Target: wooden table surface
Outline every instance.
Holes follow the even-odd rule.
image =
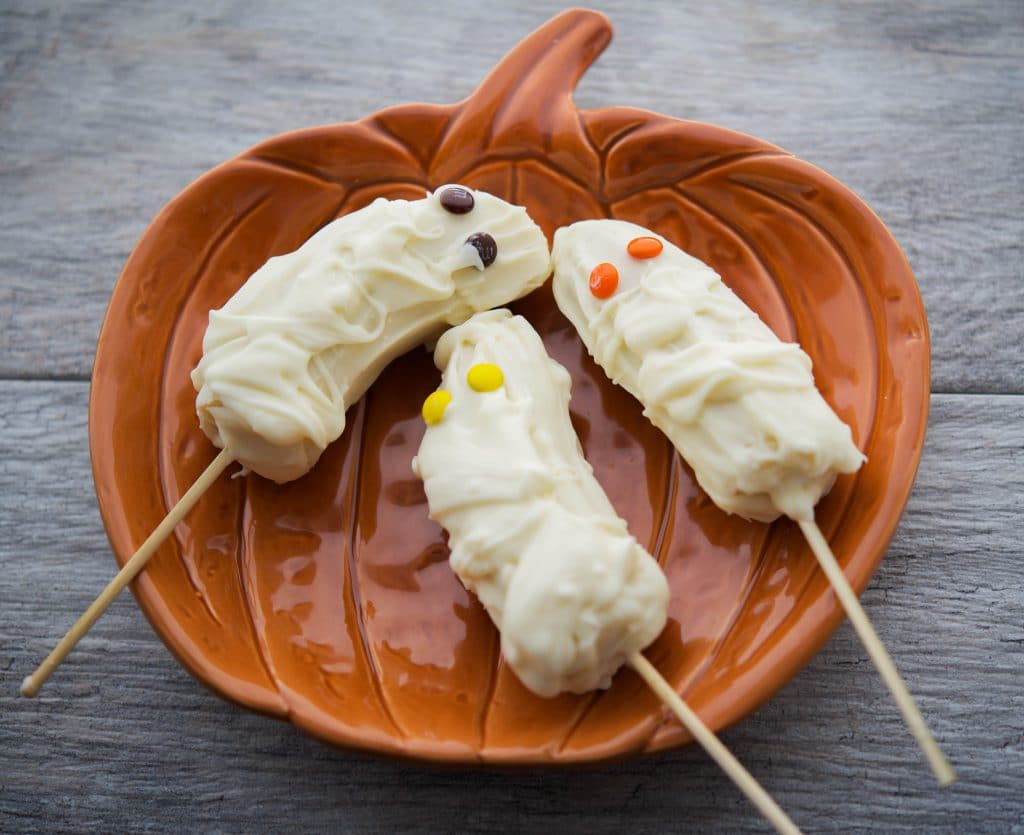
[[[764,832],[767,825],[698,748],[589,769],[545,771],[456,770],[389,761],[329,748],[282,724],[224,703],[190,678],[159,641],[127,593],[121,597],[35,702],[18,698],[17,685],[103,585],[114,567],[96,508],[87,449],[87,401],[94,344],[111,288],[134,242],[161,206],[203,171],[270,135],[313,124],[352,120],[392,103],[460,100],[516,41],[561,9],[550,2],[514,2],[500,9],[460,0],[442,12],[416,2],[340,3],[203,0],[171,3],[6,0],[0,7],[0,750],[0,831],[123,831],[580,832]],[[962,779],[951,788],[938,790],[854,634],[845,624],[806,669],[767,705],[723,735],[728,744],[807,832],[1024,832],[1024,573],[1019,511],[1024,500],[1024,200],[1024,3],[929,2],[638,3],[621,0],[600,5],[616,25],[616,40],[580,85],[579,105],[628,104],[732,127],[780,145],[833,173],[863,197],[892,229],[914,267],[929,316],[933,345],[932,412],[920,473],[902,524],[863,601]]]

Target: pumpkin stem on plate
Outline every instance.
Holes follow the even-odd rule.
[[[602,168],[596,151],[586,135],[571,97],[580,79],[612,39],[612,27],[606,16],[591,10],[571,9],[553,18],[517,44],[458,107],[433,158],[428,180],[436,183],[456,181],[488,155],[533,154],[540,160],[550,160],[576,177],[588,181]]]

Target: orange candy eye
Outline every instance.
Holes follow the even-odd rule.
[[[619,280],[618,271],[614,265],[606,261],[597,265],[592,271],[589,278],[589,285],[591,292],[595,297],[603,299],[609,298],[616,291]]]
[[[647,259],[655,257],[661,253],[663,249],[663,245],[661,241],[653,237],[645,236],[632,239],[627,246],[627,252],[633,257],[639,259]]]

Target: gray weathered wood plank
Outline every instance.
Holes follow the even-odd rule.
[[[387,4],[198,0],[170,4],[12,0],[0,8],[0,295],[0,377],[88,377],[96,337],[111,287],[137,237],[163,204],[203,171],[271,134],[315,124],[355,119],[387,105],[418,100],[446,102],[461,99],[514,42],[564,6],[553,0],[507,4],[451,3],[442,14],[430,4],[399,2]],[[736,0],[708,5],[614,1],[599,4],[616,26],[616,41],[582,82],[580,105],[629,104],[732,127],[780,144],[831,172],[861,194],[891,227],[915,267],[930,317],[935,348],[934,383],[937,391],[1022,392],[1017,336],[1024,331],[1024,212],[1024,8],[1019,1],[818,4],[809,0],[757,5]]]
[[[586,833],[691,831],[764,832],[764,824],[725,778],[696,748],[594,768],[558,772],[443,769],[370,758],[324,747],[286,725],[234,708],[204,690],[174,662],[127,595],[101,620],[36,702],[16,697],[17,684],[107,579],[114,565],[95,509],[87,452],[86,383],[26,381],[3,384],[0,394],[0,831],[180,831],[513,832],[531,829]],[[893,545],[863,599],[942,743],[960,770],[961,782],[946,790],[937,789],[851,630],[844,625],[812,663],[769,704],[725,735],[726,741],[808,832],[1020,832],[1024,826],[1024,633],[1021,622],[1021,542],[1017,523],[1024,496],[1024,396],[934,396],[929,437],[915,490]]]
[[[289,727],[226,705],[193,681],[163,648],[128,595],[114,605],[37,702],[16,698],[17,684],[109,577],[114,565],[95,509],[87,454],[85,382],[98,329],[113,282],[136,238],[162,205],[202,171],[270,135],[306,125],[354,119],[392,103],[459,100],[518,39],[564,6],[551,0],[493,4],[352,3],[186,0],[173,4],[10,0],[0,6],[0,596],[0,832],[301,830],[486,832],[560,828],[567,832],[766,831],[760,818],[698,749],[563,773],[460,771],[385,761],[327,748]],[[781,145],[828,170],[864,197],[894,231],[916,270],[932,326],[935,392],[976,392],[974,396],[935,395],[927,449],[912,499],[889,554],[863,599],[961,776],[946,792],[936,789],[850,629],[843,626],[821,654],[769,704],[726,734],[726,741],[808,832],[1024,832],[1024,576],[1019,521],[1024,491],[1024,398],[1021,378],[1024,262],[1024,6],[1017,0],[983,2],[833,3],[638,4],[617,0],[599,4],[616,26],[616,40],[580,85],[579,105],[629,104],[734,127]]]

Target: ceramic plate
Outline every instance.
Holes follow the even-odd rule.
[[[384,110],[358,122],[276,136],[209,172],[173,200],[146,230],[116,286],[98,346],[90,410],[91,452],[100,507],[117,559],[123,563],[216,452],[198,428],[189,373],[199,358],[208,311],[221,305],[266,258],[293,250],[327,222],[380,196],[414,198],[441,184],[457,181],[525,205],[547,234],[577,219],[607,216],[643,223],[712,265],[784,340],[798,340],[813,359],[817,383],[870,459],[857,475],[842,478],[818,507],[818,519],[854,586],[861,590],[884,554],[911,488],[921,450],[928,404],[929,346],[925,316],[912,273],[892,236],[867,206],[829,175],[769,144],[735,132],[630,108],[576,109],[570,96],[580,76],[610,41],[611,27],[599,14],[575,9],[552,20],[517,46],[464,102],[448,106],[418,104]],[[229,700],[284,719],[329,742],[411,757],[468,762],[558,763],[599,759],[680,745],[689,739],[633,674],[623,670],[607,692],[543,700],[528,693],[500,660],[497,635],[483,609],[450,572],[442,530],[428,519],[425,497],[409,466],[423,432],[418,407],[440,378],[427,353],[418,349],[390,366],[349,415],[347,429],[308,476],[282,487],[258,478],[220,478],[132,587],[154,629],[191,673]],[[546,286],[512,307],[529,319],[573,378],[572,418],[597,476],[635,535],[661,562],[673,589],[668,625],[647,655],[714,730],[733,722],[768,699],[818,650],[840,621],[841,611],[795,526],[785,520],[769,526],[726,516],[712,505],[663,436],[643,419],[639,405],[595,368]]]

